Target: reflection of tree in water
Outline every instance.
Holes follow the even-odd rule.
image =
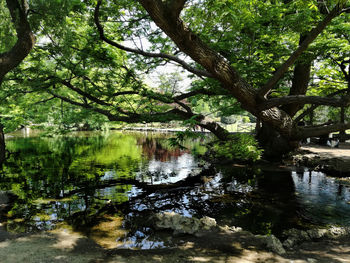
[[[148,138],[144,136],[116,133],[112,133],[107,136],[79,137],[35,138],[21,138],[9,141],[9,148],[12,153],[2,172],[2,180],[0,186],[2,190],[12,190],[19,198],[10,211],[8,223],[12,225],[12,229],[20,226],[22,231],[31,231],[35,229],[46,229],[63,220],[67,220],[72,223],[77,222],[91,222],[98,211],[108,202],[119,205],[128,201],[132,185],[138,184],[134,177],[140,163],[149,159],[164,161],[174,159],[187,152],[168,147],[167,137],[160,137]]]
[[[262,175],[242,169],[235,169],[231,166],[225,169],[221,167],[205,171],[198,175],[187,176],[171,184],[163,180],[157,185],[151,185],[146,181],[135,176],[136,170],[145,176],[150,162],[160,163],[168,168],[167,164],[185,157],[186,151],[170,147],[166,136],[161,137],[133,136],[117,133],[108,137],[80,138],[17,141],[10,147],[17,154],[12,154],[5,167],[0,187],[5,190],[12,190],[20,197],[11,211],[13,219],[23,218],[30,224],[42,229],[61,220],[66,220],[74,225],[96,224],[105,211],[111,216],[117,214],[126,215],[131,229],[130,234],[143,228],[142,223],[154,212],[173,211],[186,215],[199,217],[208,216],[214,217],[222,224],[241,225],[258,233],[266,233],[283,225],[298,212],[294,195],[294,187],[289,174],[277,176],[278,181],[274,181],[267,175]],[[141,162],[145,164],[145,170],[139,170]],[[152,173],[152,178],[156,180],[157,174]],[[24,226],[23,222],[18,224]]]
[[[222,225],[230,225],[241,226],[255,233],[264,234],[272,233],[279,234],[286,228],[301,226],[301,222],[298,221],[300,209],[298,201],[296,198],[294,184],[290,172],[282,173],[268,173],[258,174],[243,168],[235,169],[229,167],[216,170],[211,169],[203,172],[197,177],[189,177],[182,182],[178,182],[176,186],[171,187],[161,188],[156,191],[147,192],[143,191],[141,195],[131,198],[125,208],[125,214],[132,214],[132,217],[128,218],[130,227],[138,228],[144,224],[139,219],[146,218],[153,213],[168,211],[173,211],[186,216],[193,216],[198,217],[209,216],[215,218]]]
[[[168,143],[167,139],[156,139],[152,137],[145,137],[141,138],[138,138],[138,144],[142,146],[142,151],[144,156],[149,160],[154,159],[158,161],[165,162],[169,161],[175,158],[177,158],[185,153],[189,153],[191,151],[187,150],[182,150],[178,148],[170,147]]]
[[[42,138],[21,138],[9,141],[8,144],[11,154],[3,168],[0,189],[12,191],[19,197],[14,204],[8,215],[8,223],[13,225],[12,229],[20,227],[19,232],[32,231],[36,229],[46,229],[52,227],[54,223],[64,220],[79,211],[86,215],[92,214],[108,200],[112,199],[118,202],[126,201],[128,197],[127,192],[131,189],[131,185],[114,185],[111,190],[105,193],[102,199],[98,197],[97,188],[103,182],[105,173],[113,168],[117,171],[121,170],[118,176],[124,176],[132,174],[132,170],[141,159],[141,152],[136,146],[136,141],[133,137],[116,134],[112,136],[74,137]],[[74,189],[76,194],[71,194]]]

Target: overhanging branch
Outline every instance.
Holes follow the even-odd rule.
[[[193,115],[175,108],[175,109],[160,113],[147,113],[141,114],[129,113],[124,111],[121,113],[125,116],[111,113],[111,111],[92,106],[91,104],[81,103],[67,97],[60,95],[56,93],[51,90],[45,90],[50,94],[56,98],[60,99],[73,105],[87,109],[101,114],[106,116],[110,121],[119,121],[128,123],[157,122],[168,122],[174,120],[185,120],[193,117]]]
[[[296,132],[293,133],[293,138],[298,140],[311,137],[315,137],[334,132],[342,130],[350,129],[350,123],[342,124],[344,123],[337,123],[335,124],[326,125],[320,126],[310,126],[298,127]]]
[[[104,30],[99,20],[99,12],[102,1],[103,0],[98,0],[97,4],[95,8],[94,17],[94,21],[99,33],[101,40],[102,40],[110,45],[122,50],[147,57],[154,58],[161,58],[176,62],[177,63],[190,72],[198,76],[211,77],[213,75],[206,71],[197,69],[191,66],[181,59],[173,55],[162,53],[156,53],[148,52],[138,49],[131,48],[120,44],[110,39],[105,36]]]
[[[23,1],[23,8],[17,0],[6,0],[6,3],[11,15],[12,21],[16,30],[17,36],[17,41],[13,47],[7,52],[0,54],[0,84],[7,73],[19,65],[29,53],[34,46],[35,41],[35,37],[32,31],[29,23],[27,19],[27,1]]]
[[[298,123],[300,121],[307,115],[311,112],[315,110],[318,106],[321,106],[319,105],[313,105],[310,107],[302,113],[297,117],[294,120],[295,123]],[[344,94],[344,93],[348,92],[348,89],[343,89],[345,90],[339,90],[328,95],[327,96],[328,98],[333,97],[340,94]]]
[[[311,96],[301,95],[290,95],[292,96],[288,96],[279,98],[273,98],[268,100],[262,104],[260,106],[260,110],[264,110],[283,105],[292,104],[296,104],[303,105],[308,104],[321,105],[325,105],[329,106],[338,107],[348,106],[350,102],[350,97],[347,96],[343,98],[339,99],[337,99],[329,97]]]
[[[174,19],[177,19],[179,16],[187,0],[168,0],[167,9],[171,11],[174,15]]]

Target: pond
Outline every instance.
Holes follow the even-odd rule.
[[[268,171],[232,165],[209,167],[196,156],[205,152],[203,139],[185,143],[186,148],[181,149],[169,146],[169,134],[110,132],[106,133],[75,133],[70,135],[50,138],[34,137],[15,137],[7,139],[7,147],[11,154],[0,173],[0,190],[10,191],[17,196],[9,210],[0,212],[0,220],[8,232],[24,233],[57,228],[65,228],[82,233],[106,248],[138,248],[142,249],[171,246],[171,241],[167,232],[154,231],[148,219],[156,212],[173,211],[189,217],[193,216],[198,217],[209,216],[215,218],[219,224],[240,226],[257,234],[273,233],[279,235],[286,228],[329,224],[350,225],[350,186],[344,181],[328,177],[324,174],[306,170],[296,172],[284,171]]]

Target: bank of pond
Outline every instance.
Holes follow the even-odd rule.
[[[171,246],[171,239],[166,231],[155,230],[151,222],[152,215],[164,212],[173,212],[188,217],[202,218],[207,217],[214,218],[218,225],[238,226],[255,234],[273,234],[280,237],[284,230],[292,228],[305,229],[323,227],[329,225],[350,226],[350,185],[347,180],[329,177],[325,174],[306,169],[290,170],[253,168],[245,166],[231,165],[210,165],[198,157],[206,151],[202,138],[185,143],[186,148],[170,147],[167,134],[131,132],[120,132],[98,133],[86,132],[50,138],[37,136],[31,137],[9,137],[6,142],[9,156],[0,173],[0,190],[4,193],[10,193],[8,199],[0,208],[0,221],[3,228],[10,233],[29,233],[57,228],[67,228],[82,233],[106,248],[138,248],[145,249]]]

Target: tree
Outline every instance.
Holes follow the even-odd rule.
[[[185,61],[164,53],[149,53],[144,51],[123,46],[111,40],[106,36],[103,28],[99,21],[99,8],[103,0],[99,0],[95,12],[95,21],[102,40],[111,45],[120,49],[147,57],[155,57],[174,61],[198,76],[212,78],[219,82],[220,87],[226,92],[225,96],[232,96],[239,102],[242,108],[250,112],[263,122],[263,128],[260,134],[260,140],[264,147],[268,150],[268,154],[279,154],[289,151],[297,146],[300,139],[349,128],[350,124],[337,123],[319,127],[299,127],[293,119],[296,113],[306,104],[336,106],[345,106],[349,104],[349,97],[345,96],[339,99],[317,96],[306,96],[312,59],[302,56],[308,48],[333,20],[345,15],[348,10],[347,1],[335,2],[327,1],[326,11],[324,15],[320,11],[314,12],[309,7],[318,9],[316,5],[303,7],[303,16],[307,18],[307,22],[311,23],[315,26],[299,29],[300,43],[284,62],[274,60],[274,72],[263,82],[254,81],[252,85],[242,78],[237,69],[232,66],[235,62],[230,61],[217,51],[219,48],[206,43],[202,39],[199,33],[192,31],[186,23],[186,8],[191,9],[191,5],[197,6],[190,1],[159,1],[139,0],[140,4],[150,18],[175,44],[177,51],[189,56],[201,68],[188,66]],[[226,12],[235,17],[238,7],[230,1],[211,2],[204,2],[205,7],[213,9],[206,12],[202,7],[201,11],[207,15],[210,11],[220,15]],[[292,65],[295,65],[292,85],[286,95],[279,97],[268,96],[274,90]],[[288,21],[288,13],[283,13],[283,8],[291,5],[294,1],[276,1],[267,3],[268,7],[274,7],[277,17],[267,21],[262,21],[267,27],[281,16]],[[221,139],[225,139],[228,135],[215,125],[211,130]],[[209,39],[210,35],[203,35],[205,39],[220,45],[221,42],[214,39]],[[223,22],[218,31],[225,37],[225,28]],[[199,118],[199,124],[205,127],[206,123]],[[301,23],[302,15],[294,21]],[[221,45],[222,53],[226,49]],[[263,5],[259,0],[254,2]],[[254,28],[249,31],[254,32]]]
[[[288,110],[285,105],[296,105],[297,108],[306,104],[318,104],[334,106],[345,106],[349,104],[349,96],[338,99],[305,95],[305,88],[298,90],[296,81],[300,79],[297,75],[301,68],[308,67],[307,63],[298,61],[302,54],[315,40],[332,21],[345,12],[348,12],[347,1],[335,3],[328,3],[333,7],[313,28],[303,33],[298,46],[285,62],[281,64],[264,84],[256,88],[249,84],[240,75],[227,59],[207,44],[202,41],[200,36],[192,31],[180,16],[188,1],[159,1],[139,0],[140,4],[159,28],[173,41],[180,51],[192,58],[197,64],[203,67],[204,71],[197,72],[190,70],[198,75],[215,78],[219,82],[221,87],[238,100],[243,108],[250,112],[262,121],[264,125],[271,128],[277,136],[271,136],[270,131],[261,133],[261,142],[270,149],[269,153],[281,153],[297,147],[298,140],[312,136],[316,136],[350,127],[350,125],[340,123],[319,127],[299,127],[292,119],[298,109]],[[268,96],[292,65],[295,65],[295,72],[294,83],[296,88],[291,87],[288,96],[274,98]],[[119,48],[123,48],[107,38],[98,20],[96,21],[102,40]],[[223,5],[222,9],[226,11],[231,6],[231,1],[221,1],[214,4]],[[151,55],[135,50],[123,49],[146,56]],[[97,12],[97,18],[99,5],[103,1],[98,1]],[[276,5],[282,3],[275,0]],[[159,58],[165,55],[158,55]]]
[[[12,47],[8,50],[3,51],[2,49],[6,47],[6,41],[4,46],[1,46],[0,55],[0,87],[2,82],[5,75],[10,71],[17,67],[24,59],[29,53],[33,47],[35,42],[35,38],[30,25],[27,17],[29,9],[27,1],[25,0],[20,1],[16,0],[6,0],[6,6],[9,12],[13,26],[16,32],[17,40]],[[2,124],[0,122],[0,165],[5,159],[5,143]],[[0,3],[2,20],[7,19],[2,16],[6,16],[2,0]],[[7,42],[12,36],[4,38]]]
[[[189,120],[212,132],[221,140],[229,139],[229,133],[219,125],[196,111],[196,102],[206,99],[220,111],[228,115],[240,108],[251,113],[263,124],[258,136],[266,154],[279,156],[297,147],[300,139],[350,128],[350,124],[340,123],[302,127],[297,125],[304,114],[299,112],[307,105],[324,105],[332,107],[346,107],[350,101],[346,92],[339,92],[339,97],[323,96],[310,80],[319,63],[324,63],[328,49],[318,47],[322,42],[322,34],[328,34],[326,26],[345,25],[349,10],[348,1],[232,1],[140,0],[136,2],[124,1],[115,2],[98,0],[96,6],[88,2],[72,12],[69,18],[56,27],[48,26],[44,32],[49,40],[40,47],[31,60],[36,67],[22,69],[21,73],[29,74],[24,85],[40,92],[44,91],[55,98],[104,115],[111,121],[138,122],[167,122],[171,120]],[[192,77],[191,89],[153,89],[144,83],[142,76],[168,63],[178,65]],[[93,21],[88,17],[89,7],[94,7]],[[40,62],[48,54],[50,59]],[[341,33],[334,38],[341,39]]]

